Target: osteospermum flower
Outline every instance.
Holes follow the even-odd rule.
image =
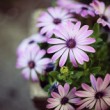
[[[93,8],[90,6],[76,1],[70,0],[57,0],[57,4],[62,7],[66,9],[69,9],[67,10],[71,13],[75,13],[82,16],[82,17],[86,17],[90,16],[94,17],[95,15]]]
[[[110,110],[107,108],[110,108],[110,85],[109,87],[110,79],[110,75],[108,74],[106,75],[104,81],[102,78],[98,77],[97,80],[92,74],[90,77],[91,82],[92,86],[91,88],[89,85],[88,85],[84,83],[83,85],[82,83],[82,89],[83,87],[84,91],[77,91],[75,94],[79,97],[83,98],[82,100],[78,102],[78,106],[79,105],[81,106],[77,109],[79,110],[80,109],[82,110],[84,108],[93,109],[95,106],[95,110]]]
[[[73,88],[71,91],[70,88],[69,84],[66,83],[63,88],[62,85],[59,85],[58,88],[58,93],[56,92],[52,92],[51,94],[52,98],[48,98],[48,100],[46,100],[50,103],[47,105],[48,110],[49,109],[55,108],[53,109],[57,110],[75,110],[74,106],[70,105],[73,104],[75,104],[79,102],[80,99],[78,97],[77,99],[75,95],[76,89],[77,88]]]
[[[110,27],[110,4],[107,8],[104,3],[105,2],[101,2],[97,0],[94,0],[91,4],[91,5],[94,9],[96,14],[100,16],[98,20],[97,21],[100,25],[101,23],[103,27],[104,26],[105,27],[106,25],[109,29]]]
[[[54,62],[58,59],[60,58],[60,59],[59,63],[60,67],[64,66],[64,65],[66,62],[68,58],[69,55],[70,60],[75,67],[79,66],[77,64],[77,62],[80,64],[84,64],[82,63],[87,62],[89,61],[89,57],[88,56],[84,51],[90,52],[94,53],[95,51],[96,50],[92,47],[87,45],[94,43],[96,39],[89,37],[93,32],[93,30],[88,30],[88,25],[83,25],[85,26],[81,27],[81,22],[78,22],[74,25],[73,23],[69,22],[64,25],[61,25],[57,28],[59,29],[54,30],[54,34],[55,34],[57,38],[50,38],[48,41],[49,44],[53,44],[55,45],[51,47],[46,51],[49,53],[55,53],[52,58],[52,59]]]
[[[17,49],[17,54],[18,56],[26,50],[28,49],[32,49],[34,47],[38,47],[37,43],[41,43],[46,42],[46,38],[38,33],[39,34],[34,34],[27,38],[23,40]]]
[[[22,54],[18,57],[16,67],[24,70],[22,70],[22,75],[23,75],[25,79],[29,80],[30,79],[33,81],[39,81],[38,75],[36,74],[42,74],[40,75],[44,74],[44,71],[48,63],[50,63],[50,59],[48,58],[43,58],[44,54],[45,56],[46,51],[44,50],[40,50],[40,49],[39,47],[35,48],[34,46],[34,48],[30,50],[26,50],[25,52],[21,53]]]
[[[41,34],[45,34],[45,32],[47,37],[51,37],[53,34],[53,30],[57,28],[59,25],[59,24],[63,24],[69,20],[72,21],[76,21],[76,19],[72,18],[72,17],[69,13],[68,15],[68,11],[59,7],[51,8],[53,7],[49,8],[48,9],[46,13],[45,11],[39,19],[38,18],[38,22],[37,26],[41,28]]]

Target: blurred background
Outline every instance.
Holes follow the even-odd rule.
[[[31,100],[30,101],[29,87],[28,82],[27,82],[22,78],[20,74],[20,70],[18,70],[15,68],[16,58],[16,49],[20,42],[25,38],[30,35],[30,31],[32,16],[33,12],[38,9],[45,8],[49,6],[50,6],[52,0],[0,0],[0,110],[35,110],[35,109]],[[87,1],[91,2],[91,0],[84,0],[85,2]],[[108,1],[110,0],[105,0]]]
[[[35,10],[41,8],[45,8],[49,6],[51,0],[0,0],[0,110],[35,110],[35,109],[31,100],[30,101],[29,87],[28,82],[27,82],[21,77],[20,70],[18,70],[15,68],[16,58],[16,49],[19,44],[25,37],[29,36],[30,33],[29,33],[32,15]]]

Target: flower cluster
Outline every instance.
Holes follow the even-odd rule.
[[[41,11],[41,13],[36,22],[35,27],[38,32],[34,34],[22,41],[20,45],[18,46],[16,54],[17,54],[17,59],[16,66],[18,69],[22,69],[22,74],[25,79],[35,82],[39,83],[43,83],[43,89],[49,94],[48,103],[46,107],[47,109],[60,110],[108,110],[110,109],[110,74],[105,74],[110,72],[110,44],[108,40],[109,39],[110,25],[110,6],[101,1],[97,0],[93,0],[92,3],[87,4],[80,2],[76,0],[56,0],[53,7],[50,7],[45,10]]]

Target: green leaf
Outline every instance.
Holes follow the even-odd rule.
[[[102,67],[93,67],[91,70],[92,73],[96,74],[100,72],[101,68]]]
[[[56,78],[59,73],[58,71],[52,71],[48,73],[50,74],[49,75],[54,78]]]
[[[98,36],[99,38],[100,32],[100,25],[97,23],[95,23],[93,28],[94,32],[91,37],[97,38],[96,39],[97,41]]]

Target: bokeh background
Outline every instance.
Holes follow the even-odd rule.
[[[35,109],[31,100],[30,101],[29,87],[28,82],[23,79],[20,74],[20,70],[18,70],[15,68],[16,58],[16,49],[20,42],[29,35],[31,21],[33,12],[38,9],[41,8],[45,8],[49,6],[51,0],[0,0],[0,110],[35,110]]]
[[[23,79],[20,74],[20,70],[18,70],[15,68],[16,58],[16,49],[20,42],[25,38],[30,35],[31,22],[32,18],[33,12],[38,9],[45,8],[51,5],[51,3],[49,3],[53,0],[0,0],[0,110],[35,110],[35,108],[33,105],[32,101],[30,100],[29,87],[28,82]],[[91,0],[82,0],[86,2],[91,2]],[[107,0],[105,1],[110,2],[110,0]]]

